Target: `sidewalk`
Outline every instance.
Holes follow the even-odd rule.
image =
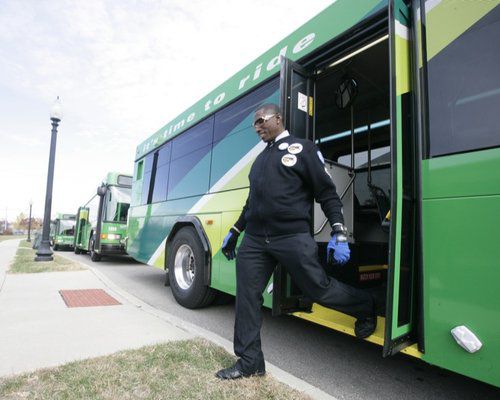
[[[111,291],[89,270],[73,272],[58,272],[27,274],[5,274],[8,264],[15,254],[19,240],[9,240],[0,244],[0,284],[4,281],[0,294],[0,370],[0,376],[22,373],[44,367],[56,366],[71,361],[110,354],[120,350],[137,348],[147,345],[165,341],[191,339],[195,335],[143,312],[118,294]],[[58,290],[73,290],[75,289],[102,289],[122,304],[109,306],[68,308]]]
[[[19,240],[11,240],[0,243],[0,377],[27,372],[41,368],[56,366],[72,361],[95,357],[166,341],[182,340],[200,337],[211,341],[232,353],[232,343],[217,335],[146,304],[118,287],[98,271],[85,265],[86,270],[73,272],[57,272],[26,274],[6,274],[7,269],[17,250]],[[100,289],[122,304],[116,305],[84,307],[68,307],[58,291],[77,289]],[[316,399],[335,400],[332,396],[267,362],[266,369],[276,379]]]

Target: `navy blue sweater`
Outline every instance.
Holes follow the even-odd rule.
[[[290,135],[279,140],[272,145],[268,145],[257,157],[253,164],[249,175],[250,187],[250,192],[242,212],[235,226],[240,232],[244,230],[251,235],[266,236],[310,232],[313,202],[314,198],[320,204],[331,225],[335,223],[344,223],[342,212],[342,204],[330,175],[326,171],[324,165],[319,155],[319,150],[311,141],[294,137]]]

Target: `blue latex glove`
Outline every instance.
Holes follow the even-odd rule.
[[[222,252],[228,260],[233,260],[236,256],[236,246],[239,234],[235,229],[231,228],[231,229],[224,239],[222,245],[221,250],[222,248]]]
[[[327,246],[327,262],[335,264],[345,265],[349,261],[350,257],[350,251],[345,235],[335,233],[332,237]]]

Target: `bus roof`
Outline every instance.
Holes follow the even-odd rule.
[[[182,132],[191,126],[279,72],[279,62],[281,54],[294,61],[305,56],[344,32],[361,21],[373,15],[387,6],[389,0],[334,0],[332,4],[245,67],[200,100],[164,126],[139,145],[136,150],[136,160]]]
[[[102,182],[105,185],[113,185],[120,186],[131,187],[132,183],[132,176],[131,174],[127,174],[116,172],[108,172]]]

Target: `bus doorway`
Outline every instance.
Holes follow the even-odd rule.
[[[384,304],[388,261],[391,179],[389,70],[388,43],[387,36],[383,36],[359,53],[339,63],[333,61],[315,76],[315,111],[313,139],[325,158],[325,164],[336,185],[344,205],[345,223],[349,231],[351,259],[348,265],[342,267],[325,265],[326,271],[337,279],[353,286],[372,290],[377,298],[379,316],[385,316]],[[331,236],[331,229],[320,207],[315,204],[314,233],[319,249],[321,261],[326,259],[326,246]]]
[[[345,224],[348,228],[351,259],[346,266],[334,266],[326,264],[326,246],[331,237],[331,228],[319,205],[315,204],[313,233],[318,246],[319,257],[328,275],[348,284],[370,292],[376,301],[378,320],[377,330],[368,340],[384,346],[384,355],[394,354],[410,344],[414,326],[412,322],[414,302],[413,244],[414,202],[409,195],[403,200],[402,181],[410,182],[412,177],[411,168],[402,173],[402,168],[411,164],[412,156],[408,140],[402,140],[402,113],[395,109],[396,101],[393,70],[390,62],[391,42],[389,35],[382,34],[368,43],[350,53],[306,69],[286,59],[282,65],[282,106],[287,127],[292,134],[312,139],[320,150],[325,160],[325,166],[332,178],[343,203]],[[283,268],[279,267],[274,277],[273,314],[292,313],[302,318],[352,334],[353,318],[308,302],[297,289]],[[409,351],[417,352],[415,347]]]

